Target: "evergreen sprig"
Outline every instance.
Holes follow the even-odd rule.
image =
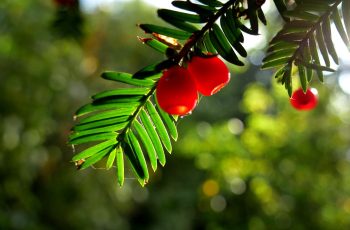
[[[117,72],[106,72],[102,74],[102,78],[126,84],[130,87],[105,91],[92,96],[92,102],[80,108],[74,116],[80,119],[73,128],[69,138],[69,144],[87,146],[72,158],[79,169],[85,169],[106,158],[106,169],[111,169],[115,165],[117,169],[118,184],[123,185],[124,179],[124,157],[125,155],[136,177],[142,186],[149,180],[148,161],[153,171],[157,169],[158,161],[163,167],[166,162],[165,149],[167,153],[172,153],[172,146],[171,139],[176,141],[178,137],[176,124],[177,118],[166,113],[160,109],[154,96],[157,83],[163,70],[171,66],[176,65],[188,57],[189,53],[217,53],[229,62],[238,65],[244,65],[236,53],[245,58],[248,54],[241,43],[245,40],[241,31],[253,34],[258,34],[258,19],[266,23],[265,17],[258,3],[254,0],[249,0],[248,8],[244,8],[242,1],[232,0],[225,3],[215,0],[200,0],[198,4],[190,1],[172,1],[173,6],[190,13],[165,9],[158,10],[158,16],[174,27],[167,27],[150,24],[140,24],[139,26],[143,31],[152,35],[152,37],[143,38],[139,37],[140,41],[157,51],[165,54],[168,58],[156,64],[147,66],[133,74]],[[249,17],[250,27],[243,24],[239,18]]]
[[[292,93],[292,67],[296,66],[302,88],[306,92],[315,72],[322,83],[324,79],[322,71],[328,71],[335,72],[330,67],[331,59],[338,65],[338,56],[332,40],[332,33],[331,24],[334,23],[335,28],[348,48],[350,48],[350,1],[334,0],[323,0],[325,1],[310,0],[296,1],[294,5],[290,6],[293,9],[287,10],[284,0],[274,0],[274,1],[282,16],[287,20],[283,27],[270,42],[266,57],[264,58],[262,67],[263,69],[274,68],[278,69],[275,76],[280,83],[284,84],[290,96]]]
[[[245,32],[254,35],[259,35],[259,21],[263,24],[267,23],[261,7],[265,0],[229,0],[224,3],[217,0],[199,0],[195,2],[187,1],[175,1],[171,3],[182,11],[163,9],[158,10],[158,16],[171,26],[162,26],[151,24],[140,24],[139,27],[151,37],[139,37],[139,40],[153,49],[164,54],[167,58],[157,63],[147,66],[133,74],[118,72],[106,72],[102,74],[102,78],[120,83],[125,83],[128,87],[101,92],[92,97],[92,102],[80,108],[74,116],[80,119],[73,128],[69,138],[69,143],[73,145],[83,145],[83,150],[77,153],[73,158],[79,169],[86,169],[105,158],[107,170],[115,165],[119,184],[123,186],[124,178],[124,155],[130,164],[135,175],[141,185],[145,185],[150,178],[148,163],[153,171],[157,171],[158,161],[163,167],[166,163],[166,157],[165,152],[172,153],[172,140],[177,140],[177,117],[169,115],[160,109],[154,96],[158,80],[166,68],[186,62],[191,55],[200,55],[204,53],[218,54],[227,61],[235,65],[245,65],[240,59],[248,56],[243,44]],[[331,39],[331,23],[334,23],[344,42],[349,46],[350,24],[350,1],[346,0],[296,0],[294,5],[286,5],[285,0],[274,0],[276,6],[286,23],[270,43],[262,68],[277,68],[276,78],[285,85],[290,95],[292,91],[292,67],[297,66],[302,87],[305,91],[315,71],[319,79],[323,82],[323,71],[333,71],[330,67],[330,57],[338,64],[338,57]],[[324,61],[318,56],[319,50]]]

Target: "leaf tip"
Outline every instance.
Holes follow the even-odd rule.
[[[166,159],[164,158],[165,159],[160,160],[162,159],[159,159],[159,162],[163,168],[166,164]]]

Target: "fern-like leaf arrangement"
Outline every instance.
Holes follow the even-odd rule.
[[[106,169],[116,168],[118,183],[122,186],[124,182],[124,163],[128,161],[135,176],[143,187],[148,181],[150,176],[149,165],[153,171],[157,171],[158,161],[162,167],[166,164],[166,152],[172,153],[172,140],[176,141],[178,137],[176,124],[177,117],[168,114],[161,110],[156,101],[155,94],[157,83],[164,70],[185,60],[191,54],[201,54],[205,53],[218,54],[230,63],[237,65],[244,65],[239,56],[246,57],[247,53],[242,44],[244,38],[242,32],[253,34],[258,34],[259,20],[266,24],[265,16],[261,9],[262,1],[248,0],[248,7],[244,6],[243,1],[231,0],[225,3],[215,0],[200,0],[197,4],[190,1],[172,1],[173,5],[182,11],[177,11],[165,9],[158,10],[158,16],[170,25],[169,27],[150,24],[140,24],[139,27],[151,37],[139,37],[140,41],[157,51],[163,53],[167,59],[151,65],[147,66],[133,74],[117,72],[106,72],[102,74],[102,78],[120,83],[125,83],[127,87],[102,92],[92,96],[92,102],[82,107],[76,112],[75,117],[79,120],[72,129],[69,139],[69,143],[74,146],[79,145],[80,151],[72,159],[79,169],[84,169],[104,160]],[[248,26],[240,19],[244,17],[249,18]]]
[[[243,45],[244,33],[259,35],[259,25],[267,23],[264,13],[261,8],[266,0],[231,0],[223,2],[216,0],[201,0],[195,1],[188,0],[184,1],[173,1],[172,4],[181,11],[162,9],[158,10],[158,16],[170,25],[162,26],[151,24],[140,24],[139,27],[145,32],[147,37],[139,37],[140,41],[158,52],[163,53],[166,58],[160,62],[147,66],[133,74],[112,71],[103,73],[102,78],[120,83],[125,83],[126,87],[102,92],[92,96],[92,102],[80,108],[75,115],[78,121],[72,129],[68,142],[79,149],[73,159],[79,169],[85,169],[101,161],[105,163],[105,169],[116,168],[118,183],[122,186],[124,182],[124,163],[128,162],[136,178],[143,187],[148,182],[150,175],[149,168],[156,172],[159,162],[162,167],[166,164],[166,152],[172,153],[172,141],[176,141],[178,137],[177,128],[177,117],[165,113],[158,105],[155,95],[157,83],[163,71],[174,65],[180,65],[187,62],[191,55],[217,54],[231,64],[241,66],[245,64],[241,59],[246,57],[247,53]],[[267,55],[263,62],[262,68],[277,68],[276,77],[278,81],[285,85],[289,93],[292,94],[292,66],[297,66],[302,87],[305,91],[315,72],[320,80],[323,81],[323,71],[333,71],[330,67],[330,58],[338,64],[338,57],[331,39],[331,23],[334,23],[344,42],[349,46],[350,24],[350,0],[332,0],[297,0],[291,5],[287,5],[284,0],[274,0],[275,5],[286,23],[270,43]]]
[[[315,0],[302,0],[296,1],[292,6],[287,6],[284,0],[273,0],[286,22],[284,26],[270,42],[267,55],[263,61],[262,69],[273,68],[277,69],[275,76],[280,83],[284,84],[290,96],[292,93],[292,72],[293,66],[297,68],[301,86],[305,93],[315,74],[322,83],[324,79],[323,71],[335,72],[330,66],[332,59],[334,63],[339,64],[338,55],[332,40],[332,33],[331,24],[335,24],[335,29],[340,35],[347,47],[350,48],[350,1],[344,0],[325,0],[321,1]]]

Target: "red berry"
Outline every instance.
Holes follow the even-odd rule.
[[[188,64],[188,69],[190,73],[196,84],[198,91],[205,96],[210,96],[214,94],[223,88],[229,82],[230,78],[230,73],[225,63],[216,56],[210,56],[206,57],[194,56]]]
[[[184,115],[189,113],[196,107],[197,101],[198,96],[196,86],[187,69],[179,66],[175,66],[164,71],[162,76],[159,81],[157,85],[156,91],[156,95],[159,106],[166,112],[170,114],[177,115]]]
[[[310,110],[315,108],[318,102],[317,90],[313,88],[311,89],[307,89],[306,93],[305,94],[301,88],[300,88],[294,92],[293,93],[291,99],[290,97],[290,102],[293,107],[298,110]]]

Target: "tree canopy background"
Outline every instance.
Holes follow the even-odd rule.
[[[55,15],[55,6],[51,1],[5,0],[0,5],[0,104],[0,229],[7,229],[350,229],[350,121],[349,96],[340,90],[337,74],[328,76],[324,85],[315,84],[319,91],[320,103],[315,110],[308,112],[298,112],[290,107],[287,93],[271,79],[272,72],[258,70],[264,48],[249,50],[249,67],[238,69],[231,65],[232,80],[229,85],[214,97],[202,99],[198,107],[191,116],[183,118],[179,124],[180,137],[165,167],[159,170],[145,188],[141,188],[128,168],[129,177],[122,189],[117,185],[115,169],[108,170],[90,169],[78,172],[71,161],[73,151],[66,143],[73,120],[72,115],[79,106],[89,101],[88,96],[103,89],[111,89],[118,86],[101,80],[99,76],[105,69],[132,72],[157,60],[161,57],[138,41],[135,35],[142,34],[135,25],[139,22],[156,22],[155,10],[139,1],[120,3],[112,10],[100,9],[84,13],[83,36],[80,40],[58,37],[51,28]],[[274,34],[274,28],[270,25],[268,34]],[[348,66],[343,65],[342,71],[349,71]]]

